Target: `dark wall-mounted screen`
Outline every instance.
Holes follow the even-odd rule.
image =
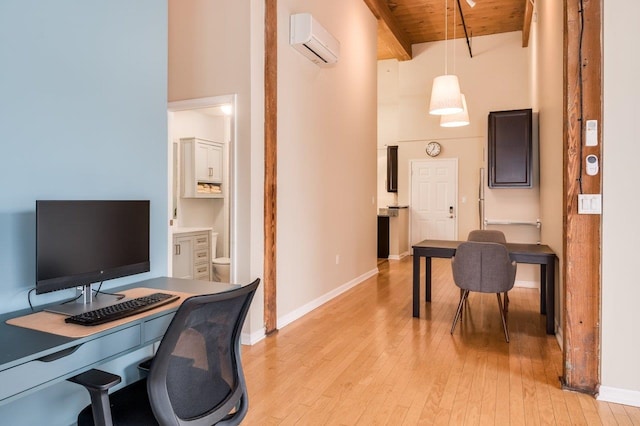
[[[149,246],[149,200],[140,200],[77,201],[36,201],[36,294],[74,287],[149,271],[150,267]]]

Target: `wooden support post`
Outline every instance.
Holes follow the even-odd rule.
[[[601,0],[570,0],[565,2],[564,56],[565,61],[564,172],[564,230],[564,325],[563,386],[568,389],[593,394],[597,393],[600,381],[599,374],[600,352],[600,313],[601,215],[578,214],[578,194],[601,194],[602,166],[597,176],[588,176],[585,171],[585,157],[593,153],[601,159],[602,141],[600,130],[602,125],[598,126],[598,147],[584,147],[586,120],[597,120],[602,124],[602,93]]]
[[[276,246],[277,190],[277,0],[265,0],[265,138],[264,202],[264,314],[265,330],[267,335],[277,331],[276,280]]]

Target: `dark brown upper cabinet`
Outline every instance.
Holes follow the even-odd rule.
[[[387,192],[397,192],[398,188],[398,146],[387,146]]]
[[[532,109],[527,109],[518,110],[490,112],[488,122],[488,142],[489,188],[532,188]]]

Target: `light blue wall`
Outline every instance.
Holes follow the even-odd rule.
[[[0,313],[26,307],[28,290],[35,284],[35,199],[149,199],[151,203],[151,273],[114,281],[118,284],[167,273],[167,125],[166,121],[167,75],[167,0],[0,0],[0,210]],[[51,425],[72,425],[79,409],[89,401],[83,389],[64,382],[0,407],[0,423],[16,425],[46,424]],[[31,298],[37,305],[56,298],[70,297],[70,290]],[[128,359],[113,361],[108,369],[117,373],[123,372],[135,361]]]
[[[35,284],[35,199],[149,199],[151,203],[151,272],[131,278],[116,280],[112,285],[167,274],[167,131],[166,118],[167,80],[167,0],[1,0],[0,5],[0,190],[0,313],[26,307],[28,290]],[[71,296],[70,290],[31,298],[36,304]]]

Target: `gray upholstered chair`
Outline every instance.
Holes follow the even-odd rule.
[[[484,242],[492,242],[497,243],[506,244],[506,239],[504,233],[498,230],[474,230],[469,233],[467,240],[469,241]]]
[[[498,230],[490,230],[480,229],[471,231],[468,236],[467,241],[486,242],[491,242],[498,243],[506,245],[506,238],[503,232]],[[504,311],[507,312],[509,303],[508,293],[506,291],[504,294]],[[462,296],[462,289],[461,291],[461,298]]]
[[[493,229],[476,229],[471,231],[467,237],[467,241],[477,241],[483,243],[494,243],[507,244],[507,239],[502,231],[500,231]],[[509,294],[505,292],[504,297],[504,311],[507,312],[509,311]],[[460,297],[462,297],[462,290],[460,290]]]
[[[500,293],[506,293],[513,288],[517,266],[515,261],[511,261],[507,248],[502,244],[490,242],[482,242],[468,241],[460,244],[457,249],[455,255],[452,259],[452,266],[454,282],[462,291],[460,300],[451,329],[452,335],[456,325],[461,316],[463,307],[468,297],[470,291],[486,293],[496,293],[506,341],[509,342],[509,337],[506,318],[507,307],[503,305]]]

